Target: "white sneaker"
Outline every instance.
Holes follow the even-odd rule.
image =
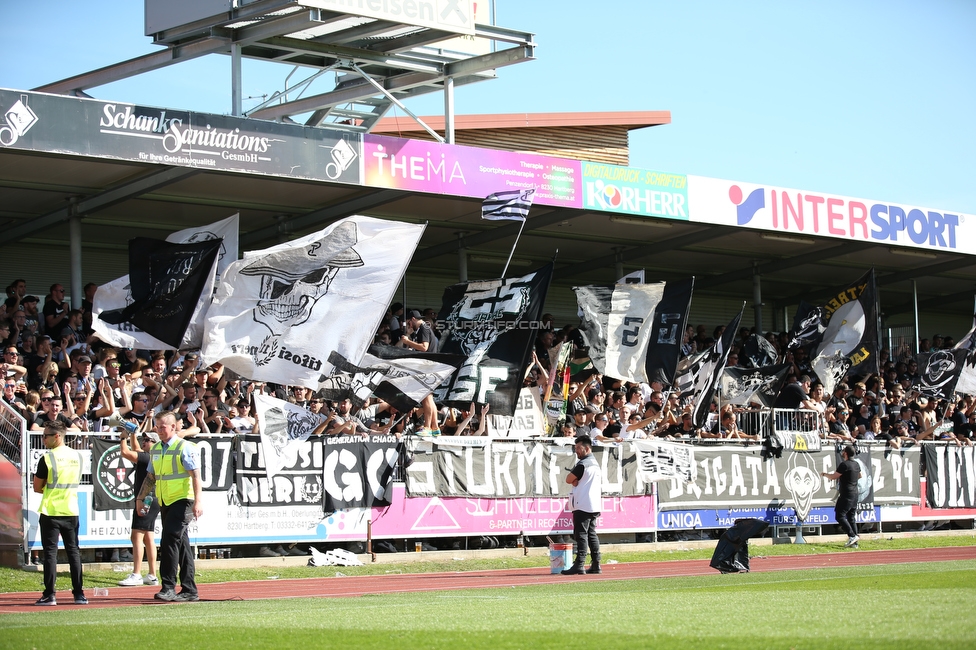
[[[855,547],[855,548],[858,546],[859,536],[855,536],[850,538],[849,539],[845,545],[846,548]]]
[[[110,557],[109,561],[112,562],[119,562],[120,560],[120,555],[118,549],[114,549],[111,554]]]
[[[151,574],[147,574],[147,575],[143,581],[143,584],[146,585],[154,586],[158,585],[158,580],[156,576]]]
[[[143,577],[139,574],[135,573],[131,573],[128,577],[118,583],[119,586],[138,586],[144,584]]]
[[[273,549],[273,551],[279,556],[286,556],[288,555],[288,551],[282,546],[284,545],[280,545]]]
[[[265,546],[261,546],[259,550],[259,555],[263,557],[279,557],[279,553],[276,552],[269,547]]]
[[[128,550],[122,550],[119,556],[120,561],[127,562],[131,562],[133,559],[132,553]]]

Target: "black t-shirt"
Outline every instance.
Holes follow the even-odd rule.
[[[137,496],[140,491],[143,484],[148,474],[148,466],[151,461],[151,455],[146,452],[137,452],[138,456],[135,468],[134,482],[134,486]],[[136,502],[135,507],[140,506]]]
[[[52,338],[60,335],[61,331],[67,324],[67,308],[63,302],[59,303],[49,298],[45,303],[43,310],[45,330]],[[52,328],[47,326],[47,316],[55,316],[55,321]]]
[[[429,325],[424,321],[422,321],[419,328],[409,336],[410,340],[417,343],[428,343],[428,352],[433,352],[433,333]]]
[[[775,403],[775,408],[798,409],[803,401],[810,399],[799,383],[793,383],[784,387],[780,395]]]
[[[41,411],[37,415],[34,420],[33,424],[35,424],[42,428],[51,420],[46,412]],[[65,426],[69,428],[74,426],[72,420],[65,415],[66,414],[62,412],[57,415],[57,420],[63,423]]]
[[[855,500],[857,496],[858,490],[857,484],[861,471],[860,465],[854,460],[845,460],[838,466],[837,471],[841,476],[838,480],[838,488],[839,500]]]

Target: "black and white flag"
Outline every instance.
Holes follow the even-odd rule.
[[[270,480],[284,467],[294,463],[294,456],[316,428],[325,423],[329,419],[326,415],[314,413],[295,404],[259,393],[254,393],[253,397],[264,456],[264,460],[267,476]]]
[[[710,351],[706,350],[683,358],[679,362],[676,369],[675,378],[673,385],[675,391],[683,395],[690,392],[694,387],[700,371],[704,364]]]
[[[638,460],[638,470],[644,483],[651,483],[661,480],[677,480],[684,483],[693,481],[696,471],[694,446],[684,443],[676,443],[655,439],[641,439],[632,441]]]
[[[738,330],[739,325],[745,306],[743,302],[743,307],[725,329],[721,337],[707,350],[700,368],[697,373],[692,391],[694,402],[692,418],[695,426],[699,428],[704,426],[708,417],[710,404],[718,387],[720,378],[725,368],[728,355]]]
[[[553,263],[522,277],[456,284],[445,290],[438,319],[446,324],[441,347],[441,353],[465,356],[465,362],[435,394],[437,401],[466,408],[472,403],[489,404],[492,415],[512,416],[515,411],[524,373],[530,358],[553,270]]]
[[[384,507],[391,505],[393,475],[400,456],[400,443],[395,436],[374,435],[364,439],[347,436],[331,436],[323,439],[324,508],[326,512],[356,508]]]
[[[922,395],[930,398],[941,399],[951,399],[957,388],[957,383],[966,364],[968,351],[959,349],[946,349],[920,353],[917,358],[919,371],[918,391]]]
[[[531,207],[536,190],[534,189],[505,191],[491,194],[484,199],[482,207],[482,218],[489,220],[506,220],[525,221]]]
[[[364,354],[423,233],[424,226],[354,215],[336,222],[325,229],[302,238],[264,250],[246,253],[244,258],[231,264],[225,273],[207,317],[202,358],[207,365],[219,361],[232,371],[254,380],[318,388],[320,376],[332,373],[327,355],[334,350],[353,363],[358,363]]]
[[[739,354],[739,361],[742,366],[748,368],[760,368],[776,364],[778,357],[777,349],[766,338],[756,334],[752,334],[745,342],[742,349]]]
[[[641,270],[631,272],[617,280],[616,284],[641,284],[645,283],[645,269],[639,269]]]
[[[788,370],[791,366],[787,363],[759,368],[725,368],[721,378],[721,393],[723,402],[738,405],[747,405],[754,401],[766,407],[772,407],[784,383]]]
[[[135,498],[141,486],[135,485],[135,465],[121,456],[120,443],[92,435],[91,439],[92,491],[92,509],[96,511],[105,511],[131,508]]]
[[[332,352],[328,360],[335,369],[333,374],[323,379],[318,393],[327,400],[335,401],[350,398],[354,410],[360,410],[370,396],[376,396],[389,404],[399,412],[406,412],[415,407],[453,374],[463,358],[457,356],[458,362],[452,365],[418,357],[404,357],[396,359],[382,359],[367,352],[363,357],[360,365],[352,364],[337,352]]]
[[[680,353],[680,346],[691,298],[693,279],[685,281],[664,283],[600,285],[574,287],[582,320],[580,331],[589,350],[589,357],[599,372],[607,376],[630,381],[647,383],[660,380],[667,385],[671,383]]]
[[[976,315],[974,315],[974,324],[970,331],[956,345],[953,349],[964,350],[968,353],[963,362],[955,388],[957,392],[968,395],[976,395]]]
[[[180,244],[147,238],[136,238],[129,241],[129,273],[132,303],[120,310],[102,311],[98,319],[112,325],[130,323],[171,347],[175,348],[180,346],[199,304],[208,302],[213,291],[216,273],[216,263],[222,243],[219,239]]]
[[[210,305],[210,299],[201,299],[196,306],[182,342],[177,346],[170,345],[145,332],[130,322],[111,324],[101,320],[100,315],[104,312],[121,311],[134,302],[132,284],[128,274],[110,282],[100,285],[93,300],[93,317],[92,326],[99,338],[117,347],[148,350],[185,349],[199,348],[202,344],[205,318]],[[222,240],[216,266],[215,283],[219,281],[222,273],[230,263],[238,258],[239,216],[236,214],[228,218],[208,225],[181,230],[166,237],[166,241],[173,243],[193,243],[210,240]]]
[[[837,353],[833,355],[821,355],[814,358],[811,362],[811,367],[814,372],[823,385],[825,395],[832,395],[837,385],[841,383],[849,371],[852,365],[850,358]]]
[[[827,302],[815,307],[808,306],[797,312],[790,338],[792,347],[806,347],[810,349],[810,358],[815,359],[820,356],[832,357],[837,355],[849,357],[851,361],[851,371],[863,374],[879,372],[878,363],[878,317],[874,268],[854,283],[837,290]]]

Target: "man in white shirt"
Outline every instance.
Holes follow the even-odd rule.
[[[566,477],[566,482],[573,486],[570,495],[570,504],[573,512],[574,536],[576,547],[576,556],[574,564],[569,568],[562,571],[562,575],[601,574],[599,539],[596,532],[596,522],[602,511],[602,478],[599,466],[592,454],[592,440],[587,436],[580,436],[576,438],[574,450],[579,461]],[[590,568],[585,570],[585,561],[588,549],[592,560]]]

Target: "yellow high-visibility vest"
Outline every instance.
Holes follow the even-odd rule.
[[[82,462],[81,455],[76,451],[62,445],[56,448],[45,451],[44,457],[48,472],[48,476],[37,513],[49,516],[79,516],[77,490],[82,472],[81,466]]]
[[[180,499],[193,500],[194,494],[189,472],[185,469],[182,460],[182,448],[185,443],[181,438],[164,450],[161,442],[154,444],[150,451],[153,468],[156,479],[156,494],[162,505],[169,505]]]

